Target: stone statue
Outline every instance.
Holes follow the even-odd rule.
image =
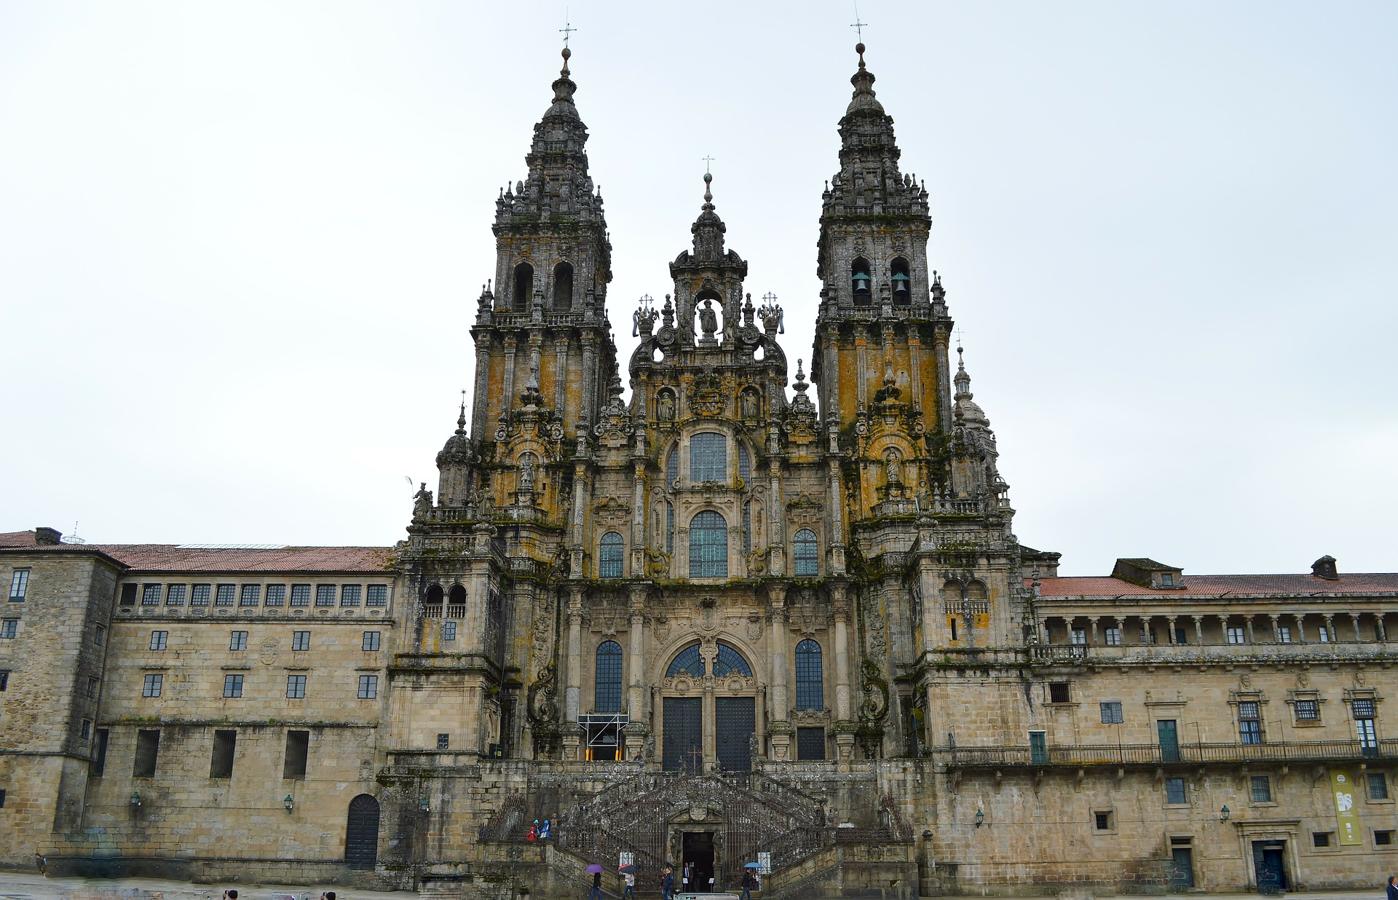
[[[533,455],[526,453],[520,459],[519,489],[522,491],[533,491],[535,483],[535,469],[533,461]]]
[[[657,402],[657,417],[660,422],[673,422],[675,417],[675,403],[673,394],[668,391],[662,391],[659,396]]]
[[[758,399],[755,393],[750,390],[745,390],[740,395],[740,409],[741,417],[746,420],[755,419],[758,417]]]
[[[717,330],[717,314],[712,307],[712,300],[706,298],[703,302],[703,306],[699,312],[699,319],[705,341],[712,341]]]
[[[902,485],[900,458],[896,450],[890,449],[886,455],[886,478],[888,486]]]
[[[433,504],[433,492],[427,489],[425,482],[421,483],[419,491],[414,496],[414,517],[418,518],[426,516],[431,511]]]

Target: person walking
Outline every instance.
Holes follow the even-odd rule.
[[[635,872],[633,866],[623,873],[624,881],[623,900],[630,898],[634,900],[635,896]]]
[[[757,888],[757,883],[752,870],[745,868],[742,876],[740,900],[752,900],[751,895],[751,891]]]
[[[601,887],[602,875],[601,871],[593,872],[593,878],[591,887],[588,896],[588,900],[603,900],[602,885]]]
[[[1398,875],[1393,875],[1388,879],[1386,889],[1386,900],[1398,900]]]
[[[661,888],[662,896],[662,900],[673,900],[674,892],[674,876],[672,867],[666,866],[662,871]]]

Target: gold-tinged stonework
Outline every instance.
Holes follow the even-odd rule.
[[[786,314],[775,296],[751,297],[745,261],[728,246],[709,175],[689,245],[670,264],[672,287],[633,309],[628,400],[609,319],[610,247],[600,193],[591,180],[567,57],[527,155],[528,176],[502,189],[496,207],[497,268],[475,305],[473,401],[436,457],[440,480],[417,493],[405,539],[392,548],[232,548],[66,544],[50,528],[0,535],[0,583],[14,585],[0,639],[0,863],[24,866],[44,854],[51,871],[399,887],[467,897],[578,896],[591,861],[611,868],[627,853],[649,889],[663,864],[690,864],[731,888],[745,862],[771,858],[763,896],[1011,894],[1047,891],[1370,887],[1397,864],[1393,797],[1398,738],[1387,738],[1398,574],[1347,574],[1325,556],[1306,575],[1202,576],[1145,558],[1124,558],[1104,577],[1058,576],[1058,556],[1020,543],[991,421],[974,397],[939,275],[927,264],[928,192],[901,169],[891,121],[875,96],[861,46],[835,174],[821,195],[815,344],[793,365],[781,343]],[[547,841],[525,841],[533,820],[553,827]]]

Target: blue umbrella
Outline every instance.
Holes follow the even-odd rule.
[[[749,862],[744,865],[744,868],[749,869],[760,869],[761,867],[759,863],[753,862]]]

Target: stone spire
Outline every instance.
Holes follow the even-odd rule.
[[[964,365],[963,348],[958,345],[957,349],[958,359],[958,369],[954,379],[956,390],[954,397],[954,417],[958,423],[970,426],[988,427],[989,422],[988,418],[980,406],[973,401],[974,396],[970,389],[971,378]]]
[[[713,176],[707,172],[703,176],[705,187],[701,212],[691,228],[693,239],[693,257],[696,262],[715,262],[721,260],[724,254],[724,235],[727,228],[715,211],[711,187]]]

